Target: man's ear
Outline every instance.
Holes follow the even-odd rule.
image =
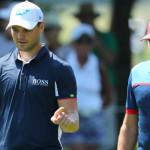
[[[44,21],[42,22],[41,23],[39,27],[41,33],[45,32],[44,31],[45,23]]]

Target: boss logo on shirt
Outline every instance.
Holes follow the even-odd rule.
[[[48,80],[35,79],[34,78],[32,83],[33,85],[42,86],[48,86]]]

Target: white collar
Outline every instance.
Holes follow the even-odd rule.
[[[25,64],[29,64],[36,56],[34,56],[34,57],[27,61],[23,60],[20,56],[18,52],[18,60],[22,61],[24,65]]]

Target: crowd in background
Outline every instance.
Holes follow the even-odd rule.
[[[80,120],[80,129],[75,133],[63,133],[62,138],[62,142],[64,149],[77,150],[115,150],[116,148],[118,130],[116,113],[117,93],[116,87],[117,83],[117,78],[115,70],[115,66],[119,51],[115,34],[111,31],[104,33],[96,29],[94,22],[95,19],[101,15],[94,10],[94,5],[91,3],[82,3],[79,7],[79,12],[78,12],[72,16],[75,17],[79,20],[79,24],[75,27],[71,33],[71,42],[67,44],[64,44],[59,41],[59,34],[62,28],[62,27],[59,21],[59,17],[55,14],[49,14],[47,20],[49,20],[45,25],[45,31],[41,40],[41,41],[46,43],[50,51],[51,51],[70,64],[74,71],[76,78],[77,82],[78,104],[78,108]],[[15,49],[15,46],[10,35],[10,30],[6,31],[5,28],[7,24],[9,19],[9,15],[12,8],[17,2],[12,2],[0,9],[0,57],[4,56],[5,54],[9,53]]]

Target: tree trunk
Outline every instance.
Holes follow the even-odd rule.
[[[133,4],[135,0],[114,0],[114,12],[113,16],[112,29],[116,35],[118,41],[119,51],[118,58],[116,66],[117,75],[118,83],[117,87],[118,95],[118,106],[123,106],[124,109],[118,113],[119,127],[120,128],[124,116],[126,99],[127,85],[129,74],[130,73],[131,59],[130,41],[130,31],[128,25],[128,19],[130,18],[130,14],[132,7]],[[120,110],[119,108],[118,110]]]

